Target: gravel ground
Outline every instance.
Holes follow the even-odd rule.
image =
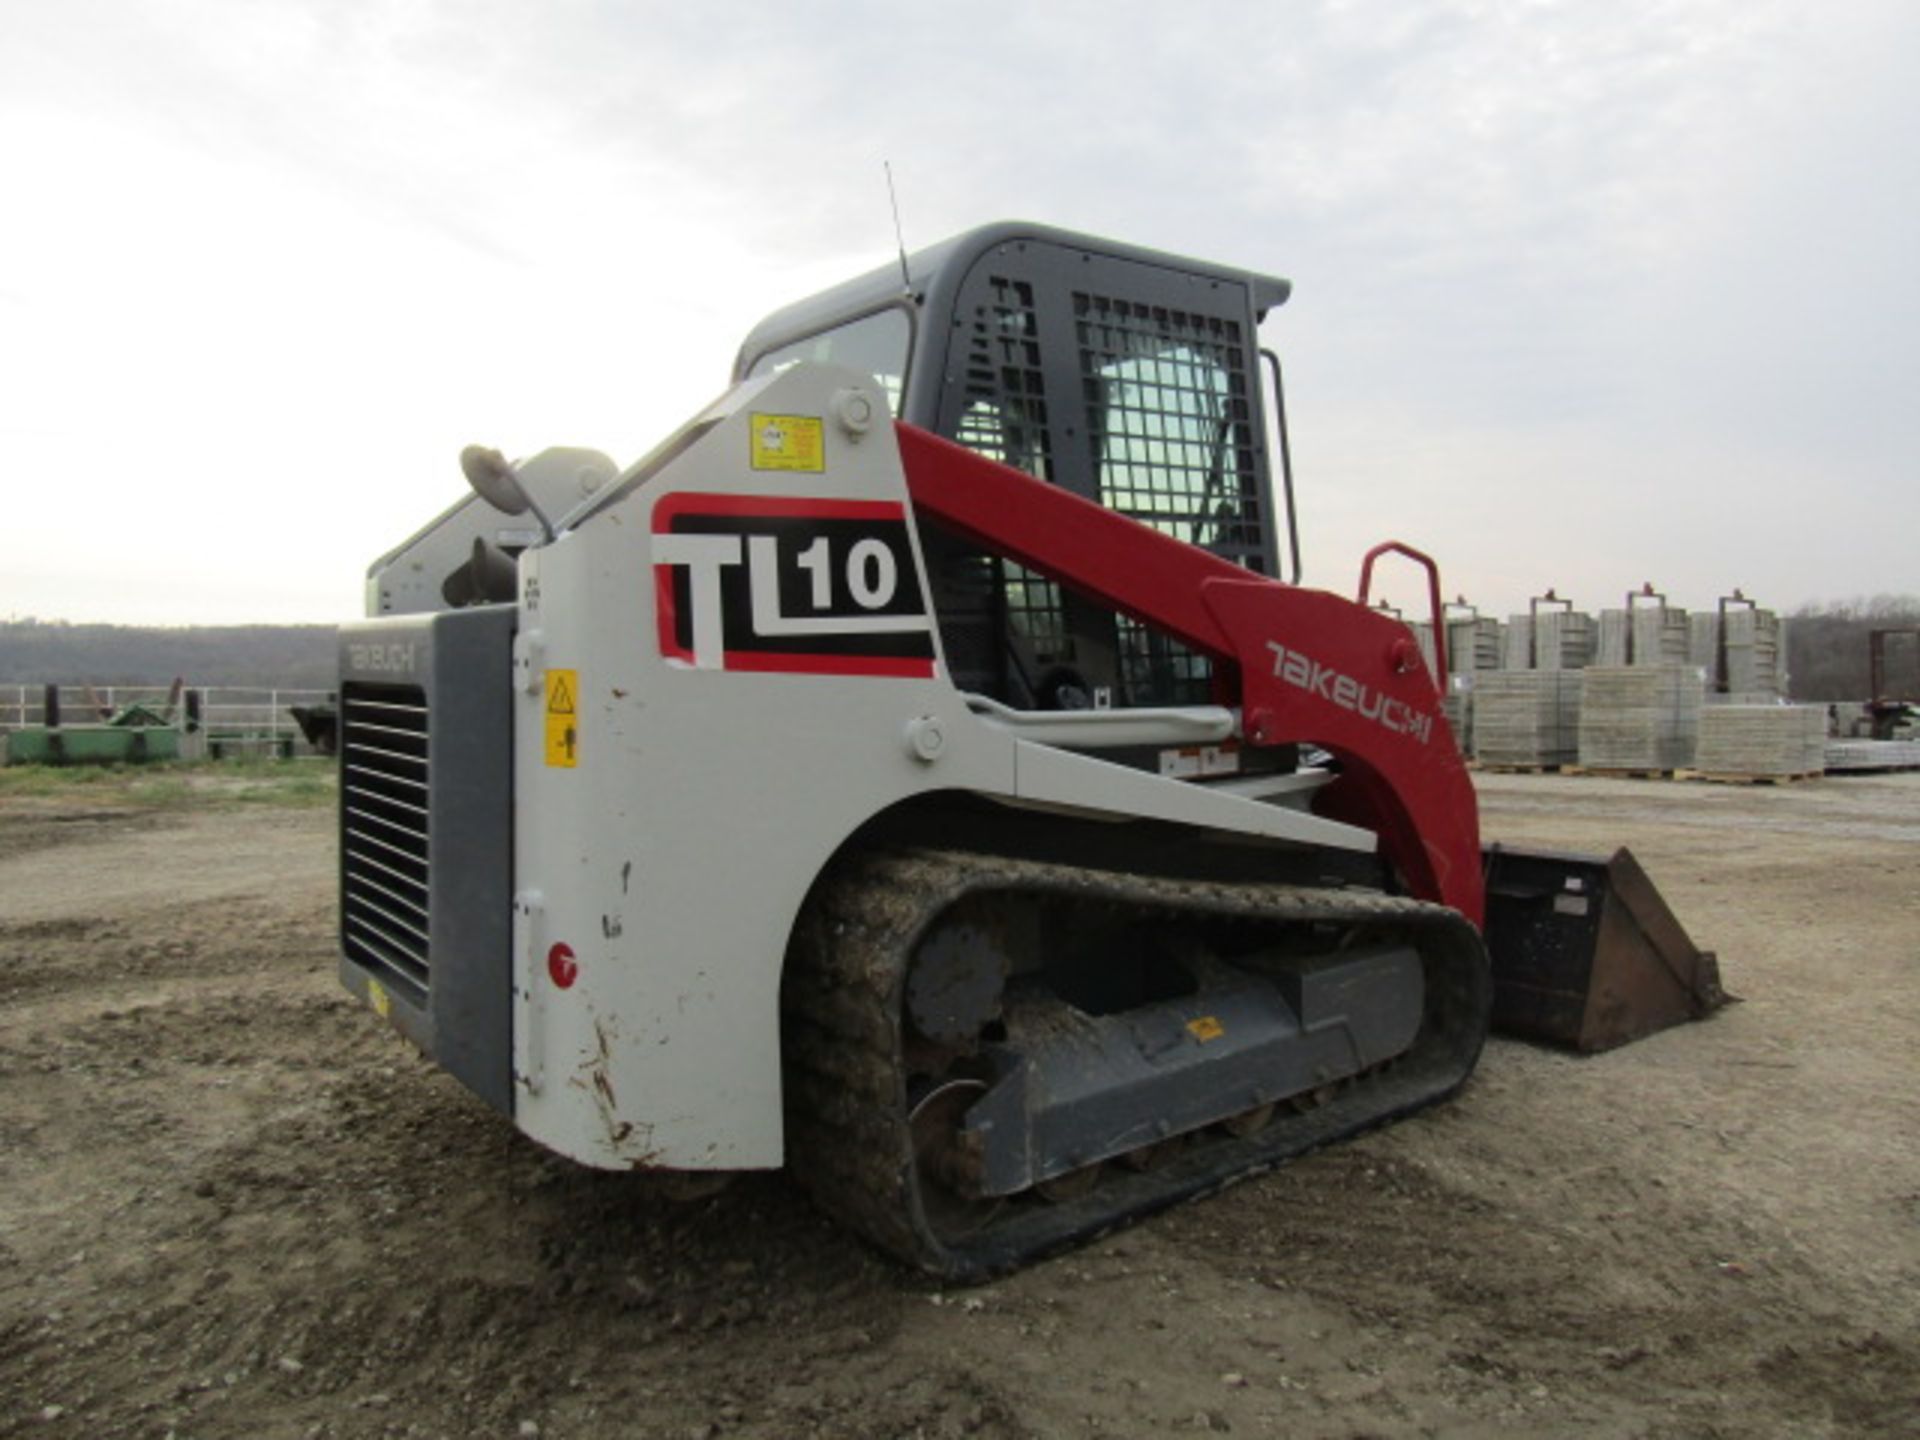
[[[106,787],[0,795],[0,1437],[887,1437],[1235,1434],[1315,1437],[1876,1435],[1920,1433],[1920,773],[1753,788],[1543,777],[1479,776],[1489,836],[1572,849],[1630,843],[1744,1002],[1711,1020],[1590,1060],[1497,1040],[1458,1101],[987,1286],[944,1293],[836,1232],[777,1174],[689,1205],[640,1177],[588,1174],[525,1143],[338,990],[333,975],[331,814],[324,808],[144,801]]]

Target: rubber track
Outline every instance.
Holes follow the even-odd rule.
[[[975,1281],[1273,1166],[1293,1156],[1446,1098],[1470,1075],[1485,1037],[1491,990],[1481,936],[1456,912],[1441,906],[1361,890],[1178,881],[959,852],[910,851],[854,857],[820,883],[797,926],[783,996],[788,1167],[829,1214],[900,1259],[951,1281]],[[1088,1195],[1059,1206],[1019,1197],[990,1226],[960,1242],[944,1243],[923,1222],[912,1155],[900,1021],[906,962],[926,927],[964,895],[983,890],[1039,893],[1148,911],[1227,916],[1273,924],[1320,923],[1392,929],[1416,941],[1426,962],[1428,1010],[1414,1047],[1388,1071],[1346,1087],[1329,1103],[1301,1115],[1284,1114],[1259,1135],[1240,1139],[1209,1131],[1160,1168],[1136,1174],[1111,1165]]]

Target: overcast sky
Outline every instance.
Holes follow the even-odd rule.
[[[1366,546],[1391,534],[1434,552],[1450,589],[1502,615],[1550,585],[1596,611],[1647,579],[1696,608],[1737,585],[1773,606],[1920,587],[1920,86],[1920,7],[1902,0],[1811,3],[1285,3],[703,3],[0,0],[0,431],[7,503],[0,615],[136,622],[330,621],[359,613],[365,565],[462,493],[457,451],[477,439],[514,453],[585,443],[628,463],[724,387],[740,336],[765,311],[892,256],[883,159],[891,159],[910,246],[998,217],[1038,220],[1289,276],[1296,291],[1264,331],[1286,360],[1309,582],[1346,591]]]

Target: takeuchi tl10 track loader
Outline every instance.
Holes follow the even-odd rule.
[[[730,390],[627,470],[588,450],[550,450],[516,465],[475,447],[461,458],[475,493],[371,567],[367,618],[341,632],[341,929],[344,984],[542,1146],[594,1167],[719,1173],[788,1166],[825,1209],[894,1255],[951,1279],[985,1275],[1452,1095],[1473,1070],[1490,1022],[1597,1049],[1713,1008],[1719,979],[1624,851],[1607,860],[1482,848],[1473,787],[1440,705],[1445,688],[1404,625],[1356,600],[1299,585],[1278,362],[1259,348],[1258,323],[1289,294],[1285,281],[1032,225],[1002,224],[970,232],[770,316],[746,338]]]

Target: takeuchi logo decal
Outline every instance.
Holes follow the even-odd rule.
[[[1433,725],[1432,716],[1286,646],[1271,640],[1265,642],[1274,657],[1273,676],[1329,703],[1376,722],[1392,733],[1411,736],[1424,745],[1430,741]]]

